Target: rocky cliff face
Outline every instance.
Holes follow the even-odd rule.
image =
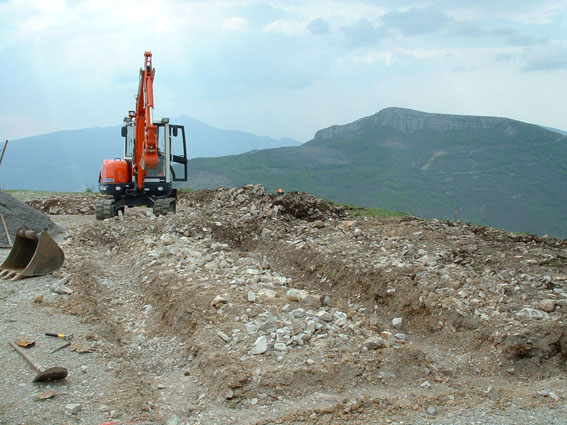
[[[347,138],[359,132],[372,127],[388,127],[403,133],[426,130],[431,130],[440,132],[455,131],[481,131],[489,129],[501,124],[510,124],[514,121],[504,118],[428,113],[401,108],[392,107],[384,109],[374,115],[366,117],[345,125],[337,125],[324,129],[318,131],[315,135],[314,140],[325,140],[339,138]],[[509,132],[513,134],[514,130],[509,126]]]

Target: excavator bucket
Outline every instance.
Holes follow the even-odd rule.
[[[4,262],[0,267],[0,277],[6,279],[17,280],[26,277],[44,275],[48,274],[61,267],[64,261],[64,254],[62,250],[52,238],[47,231],[39,231],[29,230],[24,227],[20,227],[17,231],[15,240],[12,248],[8,256]]]

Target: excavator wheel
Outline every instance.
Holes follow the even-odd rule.
[[[159,199],[155,200],[153,207],[153,211],[154,215],[158,216],[162,215],[164,216],[171,212],[175,213],[176,207],[176,203],[175,199],[169,198]]]
[[[97,220],[101,220],[113,217],[114,215],[113,199],[98,199],[95,204],[95,215]]]

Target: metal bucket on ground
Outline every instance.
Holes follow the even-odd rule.
[[[64,261],[64,254],[62,250],[52,238],[47,231],[38,231],[30,230],[24,227],[20,227],[17,231],[15,240],[9,255],[0,267],[0,277],[7,279],[17,280],[26,277],[44,275],[48,274],[61,267]]]

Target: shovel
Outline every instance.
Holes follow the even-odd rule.
[[[26,360],[39,372],[35,378],[34,378],[33,382],[43,382],[50,381],[61,380],[66,378],[68,374],[68,369],[61,367],[53,367],[46,369],[44,369],[39,365],[34,362],[30,356],[25,353],[14,343],[10,341],[9,344]]]
[[[24,277],[44,275],[48,274],[62,266],[64,259],[64,254],[62,250],[52,238],[47,231],[39,231],[29,230],[24,227],[20,227],[17,231],[15,240],[9,255],[0,267],[0,277],[13,280],[17,280]]]

